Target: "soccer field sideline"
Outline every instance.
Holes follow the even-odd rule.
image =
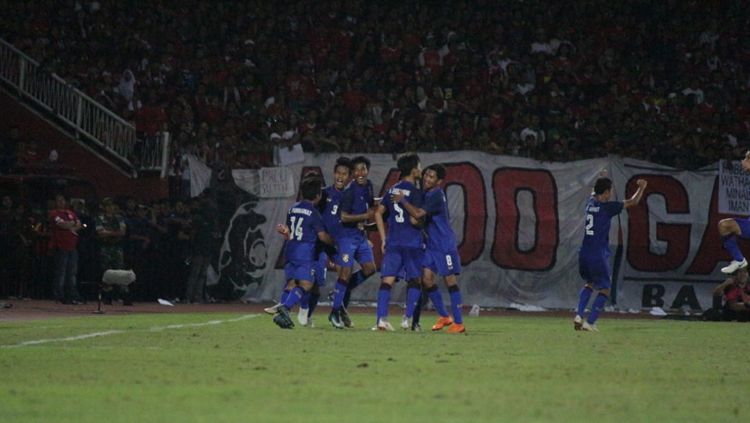
[[[17,348],[27,346],[38,345],[57,342],[69,342],[124,333],[130,330],[107,330],[109,331],[96,332],[60,338],[50,338],[25,341],[15,344],[4,345],[0,343],[0,349]],[[226,323],[237,322],[262,316],[259,314],[249,314],[240,317],[222,320],[211,320],[200,323],[173,324],[162,326],[156,326],[152,327],[147,331],[156,332],[171,329],[177,329],[192,328],[216,325]]]

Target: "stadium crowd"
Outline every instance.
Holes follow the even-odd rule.
[[[572,3],[539,0],[495,2],[486,0],[438,2],[292,1],[145,2],[47,1],[23,3],[1,1],[4,38],[77,87],[134,122],[139,132],[147,135],[168,128],[177,144],[176,156],[189,151],[209,162],[220,160],[234,167],[255,167],[270,164],[273,147],[299,143],[308,151],[391,153],[464,149],[561,161],[617,154],[687,169],[699,168],[735,153],[750,137],[750,100],[748,96],[750,49],[750,3],[742,1],[579,1]]]

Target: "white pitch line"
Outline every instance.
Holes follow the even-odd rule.
[[[110,331],[97,332],[61,338],[52,338],[26,341],[16,344],[0,345],[0,349],[7,349],[58,342],[69,342],[98,337],[106,336],[128,332],[127,330],[108,330]],[[169,329],[177,329],[193,327],[200,327],[216,325],[223,323],[231,323],[254,318],[260,316],[260,314],[250,314],[235,318],[224,320],[213,320],[201,323],[176,324],[172,325],[152,327],[148,330],[153,331],[161,331]]]
[[[154,332],[169,329],[178,329],[190,327],[200,327],[207,326],[216,325],[227,322],[235,322],[249,319],[254,318],[260,316],[260,314],[249,314],[251,315],[246,315],[236,318],[224,320],[212,320],[207,322],[199,323],[176,324],[164,326],[159,326],[150,328],[150,331]]]
[[[34,340],[22,342],[17,344],[7,345],[0,345],[0,348],[14,348],[33,345],[36,345],[54,342],[65,342],[81,340],[91,338],[116,334],[121,333],[126,331],[122,330],[109,330],[111,331],[98,332],[62,338],[57,338]]]

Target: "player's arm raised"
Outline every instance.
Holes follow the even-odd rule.
[[[378,232],[381,238],[381,251],[385,252],[386,233],[385,228],[385,224],[383,218],[383,214],[385,211],[385,206],[379,204],[375,210],[374,215],[374,220],[375,220]]]
[[[640,201],[647,185],[647,181],[643,179],[638,179],[636,182],[638,188],[631,198],[624,200],[623,205],[624,208],[629,208],[637,205]]]

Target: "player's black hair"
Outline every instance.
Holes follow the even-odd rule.
[[[316,177],[310,177],[302,180],[300,186],[300,191],[303,199],[312,201],[316,199],[317,196],[321,194],[321,190],[322,184],[320,179]]]
[[[362,163],[364,163],[367,169],[369,170],[371,166],[371,163],[369,159],[363,156],[358,156],[351,159],[351,165],[353,169],[357,164]]]
[[[442,164],[436,163],[425,168],[423,173],[429,171],[427,170],[432,170],[436,173],[438,180],[442,180],[445,179],[446,171],[446,169]]]
[[[338,158],[337,159],[334,166],[334,173],[339,166],[343,166],[345,167],[351,172],[353,168],[353,165],[352,160],[347,157],[342,156]],[[369,164],[366,164],[368,168],[369,170]]]
[[[419,156],[415,153],[409,153],[403,155],[398,158],[397,163],[397,167],[401,173],[401,177],[404,177],[410,174],[412,170],[418,167],[420,161]]]
[[[599,195],[603,194],[607,190],[612,188],[612,181],[610,178],[606,177],[601,177],[597,179],[597,180],[594,187],[594,193],[595,195]]]

